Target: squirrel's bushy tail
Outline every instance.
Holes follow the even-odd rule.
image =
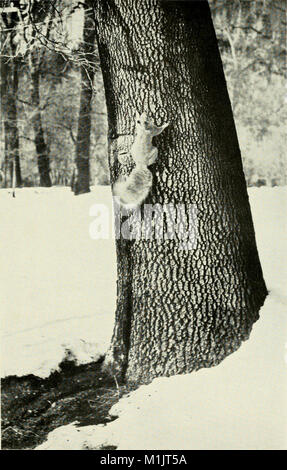
[[[113,191],[114,196],[119,197],[121,205],[126,206],[130,208],[134,208],[140,205],[146,198],[151,188],[152,184],[152,174],[147,167],[139,168],[135,167],[127,178],[127,179],[122,181],[118,181],[114,184]]]

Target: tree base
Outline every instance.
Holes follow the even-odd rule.
[[[52,187],[52,183],[50,179],[50,178],[48,179],[40,179],[40,187]]]
[[[74,189],[72,189],[74,193],[75,196],[82,195],[80,194],[85,194],[90,192],[90,188],[88,187],[83,188],[79,188],[78,189],[77,184]]]
[[[123,349],[119,352],[119,348],[113,348],[112,345],[107,352],[104,360],[102,366],[102,370],[105,375],[120,381],[121,382],[125,382],[125,375],[127,367],[127,355],[123,353]]]
[[[160,377],[167,377],[176,375],[189,374],[204,368],[209,368],[217,366],[225,360],[229,356],[237,351],[245,341],[249,340],[253,325],[259,318],[259,314],[258,314],[246,332],[238,336],[231,337],[227,341],[214,343],[209,350],[204,353],[192,356],[191,354],[188,359],[185,354],[185,361],[179,362],[175,356],[167,358],[169,360],[162,361],[158,360],[156,366],[154,367],[150,364],[137,362],[130,360],[124,376],[125,383],[132,385],[139,385],[147,384],[153,381],[153,379]]]

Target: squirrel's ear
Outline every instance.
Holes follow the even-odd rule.
[[[161,126],[161,130],[163,131],[169,124],[169,122],[166,123],[162,125],[164,126]]]
[[[139,115],[138,111],[136,111],[135,118],[136,121],[140,120],[140,113]]]

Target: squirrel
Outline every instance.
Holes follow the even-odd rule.
[[[121,177],[116,181],[113,187],[113,194],[118,197],[121,205],[129,209],[133,209],[141,205],[148,195],[151,188],[153,179],[152,174],[148,168],[151,165],[156,161],[158,154],[158,149],[152,145],[152,141],[153,137],[162,133],[163,131],[169,124],[169,122],[159,127],[155,125],[153,121],[148,114],[144,112],[140,116],[137,112],[136,117],[135,139],[131,147],[130,153],[135,163],[135,166],[129,176],[124,179]]]

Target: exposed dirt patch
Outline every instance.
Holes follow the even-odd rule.
[[[41,379],[31,375],[23,377],[8,377],[2,380],[1,385],[2,399],[2,449],[32,449],[44,441],[48,433],[60,426],[68,424],[74,421],[78,421],[80,425],[94,425],[112,421],[108,414],[109,409],[116,403],[123,394],[129,392],[131,388],[117,382],[109,377],[102,374],[101,361],[90,365],[76,366],[70,362],[61,363],[60,372],[56,372],[46,379]]]

